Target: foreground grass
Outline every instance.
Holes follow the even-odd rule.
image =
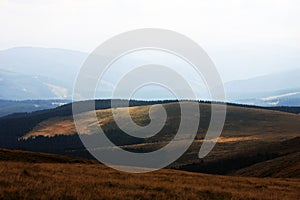
[[[300,179],[248,178],[198,174],[171,170],[161,170],[156,172],[144,174],[134,174],[122,173],[111,169],[99,164],[85,164],[79,163],[75,164],[49,163],[32,163],[22,162],[0,161],[0,199],[300,199]]]

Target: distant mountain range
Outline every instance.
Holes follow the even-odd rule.
[[[265,106],[300,106],[300,69],[296,69],[294,70],[257,77],[252,78],[247,80],[242,80],[232,81],[225,84],[225,88],[228,101],[239,103],[250,104]]]
[[[31,99],[35,100],[42,99],[71,99],[74,81],[79,70],[85,59],[87,58],[88,54],[83,52],[60,49],[37,48],[29,47],[19,47],[0,51],[0,99],[9,100],[26,100]],[[287,71],[280,73],[270,74],[245,80],[238,80],[225,83],[225,88],[227,101],[231,102],[264,106],[300,106],[300,68],[295,70]],[[162,99],[173,98],[168,94],[164,94],[164,91],[156,88],[155,92],[153,88],[148,89],[138,95],[138,98],[151,99],[151,93],[155,93]],[[110,77],[109,75],[104,85],[104,90],[97,92],[98,98],[110,98],[110,92],[105,92],[111,89]],[[111,80],[116,78],[111,74]]]
[[[38,76],[45,76],[49,78],[61,81],[68,84],[72,83],[74,77],[76,76],[77,72],[87,56],[87,53],[76,51],[60,49],[46,48],[22,47],[18,47],[0,51],[0,68],[5,70],[19,73],[27,75]]]
[[[70,100],[60,100],[56,99],[54,100],[26,100],[22,101],[4,100],[0,100],[0,108],[1,106],[0,113],[0,117],[1,117],[14,113],[29,113],[35,111],[48,109],[55,108],[59,106],[61,106],[67,103],[70,103]]]
[[[65,83],[61,81],[51,78],[45,76],[21,74],[22,73],[8,71],[6,70],[0,69],[0,84],[1,82],[0,89],[1,93],[0,94],[0,99],[11,100],[43,99],[65,99],[70,98],[70,87],[67,87]]]
[[[12,100],[43,99],[70,99],[73,85],[77,72],[87,56],[86,53],[68,50],[58,49],[37,48],[27,47],[19,47],[21,48],[16,48],[0,51],[0,84],[1,99]]]

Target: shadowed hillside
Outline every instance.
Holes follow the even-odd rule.
[[[273,178],[281,177],[296,178],[300,178],[300,152],[296,152],[298,153],[293,153],[288,155],[273,159],[256,164],[237,171],[232,174],[233,175],[239,176],[258,177],[275,177]]]
[[[17,150],[1,149],[0,150],[0,162],[7,161],[19,162],[38,163],[80,163],[93,164],[98,163],[97,161],[74,157],[59,155],[50,154],[42,153],[36,153],[24,151]]]

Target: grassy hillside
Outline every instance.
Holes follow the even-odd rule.
[[[276,159],[285,160],[284,163],[291,163],[291,166],[279,165],[279,171],[285,168],[282,166],[293,167],[294,162],[287,162],[294,153],[300,152],[300,118],[299,114],[288,113],[254,107],[246,107],[234,105],[228,105],[226,122],[222,134],[213,150],[208,156],[201,160],[198,157],[198,153],[208,126],[210,118],[210,103],[199,103],[201,114],[200,124],[197,135],[194,142],[185,154],[174,163],[167,168],[205,173],[218,174],[237,174],[247,176],[248,172],[240,172],[244,169],[256,169],[251,167],[257,164],[261,167],[273,160],[276,166]],[[64,154],[89,158],[93,158],[85,149],[78,137],[75,130],[71,113],[67,112],[68,104],[66,106],[45,112],[34,113],[31,115],[0,119],[0,125],[6,128],[0,130],[4,142],[1,146],[7,148],[16,148],[24,150],[46,152]],[[99,123],[104,130],[109,139],[117,145],[129,151],[138,152],[149,152],[160,148],[169,142],[175,136],[180,120],[180,109],[177,102],[155,102],[162,103],[168,114],[166,126],[156,135],[148,138],[136,138],[128,135],[119,129],[112,117],[111,109],[109,107],[109,101],[98,105],[97,115],[99,118]],[[132,117],[135,122],[140,125],[145,125],[149,123],[149,118],[148,113],[151,102],[136,102],[129,108]],[[279,173],[279,177],[286,177],[297,176],[297,173]],[[120,108],[116,109],[121,117],[125,109],[120,102]],[[93,137],[93,130],[89,130],[84,133],[86,137]],[[252,176],[265,176],[265,173],[257,173]],[[106,147],[104,151],[111,151],[111,147]],[[267,176],[277,176],[276,172]],[[197,102],[184,102],[188,104]],[[82,115],[87,114],[83,111]],[[59,109],[65,109],[65,112]],[[97,145],[95,149],[97,152]]]
[[[294,199],[298,199],[300,194],[300,179],[287,179],[234,177],[203,174],[164,169],[159,171],[145,174],[131,174],[119,172],[111,169],[101,164],[75,163],[69,163],[73,158],[64,157],[66,163],[64,163],[61,156],[47,163],[37,163],[27,162],[23,160],[32,160],[35,156],[37,160],[48,160],[50,155],[53,159],[56,155],[30,153],[17,151],[8,151],[12,160],[0,161],[0,199]],[[16,161],[15,156],[21,158]],[[19,156],[22,155],[23,159]]]
[[[300,152],[296,152],[298,153],[293,153],[288,155],[262,162],[243,169],[237,171],[232,174],[238,176],[259,177],[275,177],[275,178],[279,177],[300,178]]]
[[[0,162],[9,161],[18,162],[39,163],[80,163],[93,164],[98,163],[98,162],[94,160],[90,160],[82,158],[72,157],[68,156],[58,155],[43,153],[38,153],[23,151],[18,150],[0,149]]]
[[[202,116],[198,133],[194,142],[188,151],[176,162],[169,166],[169,168],[216,174],[230,174],[242,169],[259,163],[278,158],[283,157],[296,152],[300,152],[300,140],[295,138],[300,136],[299,123],[300,125],[300,115],[269,110],[264,110],[255,108],[228,106],[227,117],[223,132],[214,149],[206,158],[200,160],[197,156],[210,120],[210,104],[199,104]],[[146,139],[139,139],[131,137],[121,131],[115,123],[112,116],[111,109],[98,110],[99,123],[105,131],[107,136],[116,144],[129,151],[140,152],[149,152],[160,148],[169,142],[175,136],[180,120],[180,110],[177,103],[163,104],[168,114],[166,125],[157,135]],[[61,135],[68,135],[77,134],[73,123],[72,116],[63,117],[51,118],[40,123],[30,132],[21,138],[25,140],[40,136],[47,137],[51,137]],[[149,124],[149,118],[148,114],[150,106],[129,107],[132,118],[137,124],[144,125]],[[114,110],[121,116],[127,108],[118,108]],[[283,142],[294,140],[294,142],[287,145]],[[92,131],[88,131],[84,134],[91,135]],[[265,176],[262,174],[256,173],[255,176]],[[281,173],[282,178],[289,174]],[[283,170],[283,165],[279,168]]]
[[[241,106],[233,106],[229,105],[227,108],[227,117],[222,136],[226,137],[233,136],[231,137],[253,136],[253,138],[267,137],[268,136],[276,141],[277,137],[286,138],[292,138],[299,135],[299,125],[300,119],[299,115],[295,114],[263,109],[243,107]],[[30,132],[22,136],[23,139],[27,139],[30,137],[45,136],[49,137],[57,135],[65,135],[76,134],[72,116],[70,114],[69,116],[49,118],[36,125]],[[164,130],[168,135],[176,133],[178,126],[178,122],[180,122],[180,109],[178,103],[167,103],[163,105],[169,115]],[[101,110],[97,110],[97,114],[101,127],[106,131],[119,131],[119,130],[113,119],[111,109],[103,109]],[[129,109],[131,116],[136,123],[143,126],[148,124],[150,120],[148,113],[151,106],[148,105],[144,106],[130,107]],[[199,103],[199,107],[201,111],[201,117],[199,131],[200,134],[204,134],[208,126],[210,118],[210,104]],[[122,117],[122,114],[127,108],[118,108],[114,110]],[[86,134],[93,134],[87,131]],[[187,102],[185,103],[189,104],[192,102]],[[203,135],[199,137],[200,139]]]

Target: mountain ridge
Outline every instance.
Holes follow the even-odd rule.
[[[21,75],[27,76],[20,79],[26,79],[26,81],[20,81],[14,77],[7,77],[8,80],[7,87],[0,87],[1,99],[14,100],[22,100],[29,99],[30,95],[21,93],[23,88],[29,91],[36,91],[35,99],[56,98],[62,97],[70,99],[73,89],[73,84],[80,67],[89,54],[83,52],[63,49],[53,48],[23,47],[18,47],[0,51],[0,69],[4,69],[8,71],[13,71]],[[255,77],[249,79],[232,81],[224,83],[227,101],[231,102],[264,106],[270,106],[274,105],[281,106],[300,106],[300,99],[299,95],[287,97],[279,97],[273,100],[263,100],[272,96],[278,96],[294,92],[300,92],[299,79],[300,81],[300,71],[298,67],[293,70],[288,70],[281,73],[271,73],[263,76]],[[97,91],[98,98],[110,98],[110,92],[106,93],[106,89],[111,90],[111,86],[108,80],[104,80],[109,84],[104,85],[103,91]],[[146,99],[151,97],[148,90],[139,95]],[[160,93],[166,100],[169,94]],[[42,81],[37,82],[35,76],[41,77]],[[0,74],[0,80],[6,77]],[[203,99],[209,99],[206,95]],[[114,77],[107,77],[112,79]],[[18,85],[15,87],[11,86]]]

